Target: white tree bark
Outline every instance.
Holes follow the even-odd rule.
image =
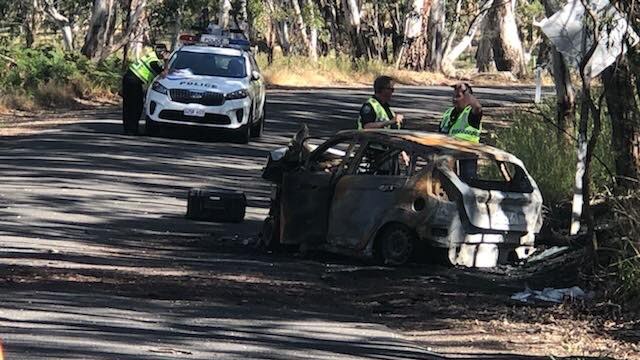
[[[412,5],[411,10],[407,13],[405,21],[405,38],[412,39],[417,37],[421,34],[423,18],[422,13],[423,8],[425,0],[411,0]]]
[[[139,58],[142,51],[142,47],[144,34],[144,28],[142,25],[142,20],[144,19],[147,0],[132,0],[129,16],[129,20],[126,27],[123,32],[118,41],[107,46],[102,49],[99,58],[101,60],[107,58],[109,55],[123,47],[128,43],[134,43],[133,52],[135,58]]]
[[[294,10],[296,22],[298,27],[298,31],[300,31],[300,35],[306,48],[307,48],[308,54],[314,61],[317,60],[317,54],[314,54],[311,46],[306,26],[298,0],[290,0]]]
[[[85,41],[81,51],[84,55],[92,59],[94,59],[102,54],[102,49],[105,45],[104,40],[105,32],[107,32],[108,22],[111,10],[112,0],[93,0],[92,13],[89,28],[85,37]]]
[[[346,8],[348,11],[349,19],[348,17],[350,26],[358,29],[358,31],[359,31],[361,24],[361,15],[360,8],[359,8],[357,0],[344,0],[346,4]]]
[[[224,29],[228,27],[229,23],[229,13],[232,7],[231,5],[231,1],[229,0],[222,0],[222,1],[218,17],[218,25]]]
[[[62,33],[64,47],[66,51],[71,51],[74,49],[73,40],[73,33],[69,19],[61,14],[57,9],[54,4],[53,0],[43,0],[43,7],[44,13],[52,19],[60,29]]]
[[[346,24],[349,31],[352,45],[354,50],[353,54],[353,58],[357,58],[361,57],[366,56],[366,50],[363,39],[362,40],[360,32],[361,30],[361,13],[359,5],[357,0],[343,0],[343,5],[346,10],[348,17]]]
[[[313,61],[317,61],[318,55],[317,47],[318,35],[318,30],[315,24],[314,20],[309,26],[310,30],[309,49],[310,55]],[[315,3],[311,0],[306,0],[306,6],[310,9],[312,18],[313,20],[317,16],[316,11]]]
[[[429,22],[429,32],[431,39],[431,45],[429,54],[430,58],[430,67],[435,70],[441,70],[443,64],[444,52],[446,43],[444,38],[445,34],[446,12],[446,0],[435,0],[432,4],[430,11]]]
[[[493,4],[494,0],[489,0],[481,7],[479,12],[472,21],[467,31],[460,41],[449,51],[444,56],[442,62],[442,68],[450,70],[453,66],[453,62],[470,46],[472,41],[484,18]]]
[[[497,70],[502,71],[510,71],[518,77],[527,73],[527,69],[524,57],[524,52],[522,43],[519,37],[518,28],[516,24],[514,2],[503,2],[497,3],[492,11],[495,11],[495,16],[496,24],[493,26],[498,30],[496,38],[493,48],[494,58]]]

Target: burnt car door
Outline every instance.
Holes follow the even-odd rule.
[[[326,241],[328,213],[336,179],[346,170],[349,158],[353,158],[359,147],[353,138],[347,138],[343,137],[327,141],[310,154],[304,166],[296,171],[289,171],[284,174],[281,190],[281,203],[280,224],[283,244],[298,244],[319,245]]]
[[[337,247],[361,250],[365,248],[371,235],[376,231],[388,213],[397,209],[398,199],[405,190],[409,175],[409,166],[404,159],[408,159],[408,152],[402,148],[392,144],[379,141],[369,141],[358,154],[345,174],[337,180],[330,211],[329,220],[328,240],[329,244]]]

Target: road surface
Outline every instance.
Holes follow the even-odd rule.
[[[71,113],[79,119],[46,131],[0,139],[0,315],[0,336],[5,346],[5,359],[422,359],[439,358],[425,346],[418,346],[397,330],[390,329],[365,313],[342,307],[336,287],[333,282],[349,281],[350,259],[299,260],[291,255],[262,254],[250,246],[267,211],[269,186],[259,178],[267,151],[285,144],[301,123],[308,123],[312,135],[327,136],[341,129],[354,128],[356,115],[369,90],[335,89],[329,90],[271,90],[268,94],[268,118],[264,137],[245,146],[224,141],[224,137],[213,141],[191,141],[182,134],[170,137],[123,136],[117,107]],[[187,189],[204,186],[245,191],[250,202],[245,222],[239,224],[218,224],[185,220]],[[450,102],[450,88],[397,87],[394,111],[405,114],[407,128],[434,129],[439,115]],[[531,101],[532,90],[502,89],[475,90],[488,111],[506,104]],[[372,284],[389,269],[364,276]],[[348,275],[332,277],[333,268]],[[482,357],[480,352],[467,358]]]

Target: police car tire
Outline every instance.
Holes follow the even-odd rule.
[[[257,122],[255,126],[252,127],[251,132],[251,137],[255,137],[257,138],[262,136],[264,127],[264,114]]]
[[[159,131],[159,126],[156,122],[149,119],[146,119],[145,126],[145,131],[147,135],[152,136],[158,135]]]
[[[251,128],[250,124],[246,124],[237,129],[236,131],[237,141],[242,144],[248,144],[251,136]]]

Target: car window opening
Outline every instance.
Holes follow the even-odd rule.
[[[533,188],[522,168],[512,163],[483,158],[477,159],[459,159],[457,163],[458,174],[461,180],[473,187],[488,190],[493,190],[509,192],[516,192],[531,193]]]
[[[369,143],[365,149],[361,158],[356,168],[356,175],[363,175],[396,176],[409,176],[410,163],[405,160],[405,155],[408,160],[408,155],[404,154],[402,149],[379,143]]]

